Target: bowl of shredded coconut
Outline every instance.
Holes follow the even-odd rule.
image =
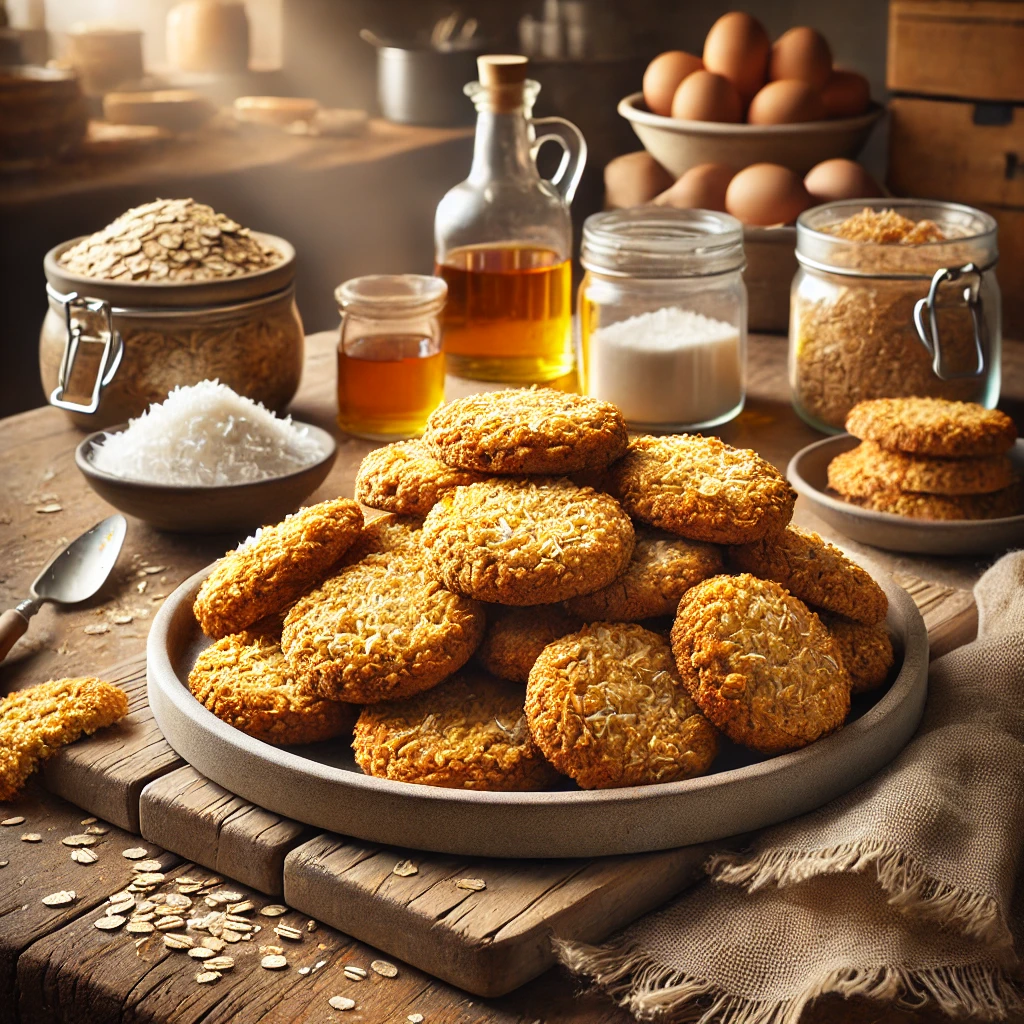
[[[328,476],[336,455],[336,440],[322,428],[281,417],[216,380],[205,380],[192,386],[175,388],[162,403],[155,403],[129,423],[88,435],[77,447],[75,462],[95,492],[119,510],[165,530],[180,532],[218,532],[238,530],[273,521],[296,509]]]

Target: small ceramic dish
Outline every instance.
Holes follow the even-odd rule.
[[[94,491],[116,509],[169,532],[208,533],[236,531],[277,521],[296,509],[327,477],[335,460],[338,445],[329,433],[313,425],[293,421],[296,426],[304,427],[320,446],[324,454],[315,462],[291,473],[261,481],[225,486],[177,486],[123,479],[96,468],[91,459],[93,443],[102,444],[104,435],[122,431],[126,423],[87,435],[76,448],[75,463]]]
[[[296,121],[310,122],[318,115],[319,103],[315,99],[294,97],[260,96],[242,96],[235,99],[233,106],[235,119],[244,123],[278,127],[285,127]]]
[[[710,162],[723,163],[739,169],[758,162],[770,162],[780,164],[802,174],[821,161],[836,157],[856,157],[865,144],[872,129],[884,111],[878,103],[872,103],[868,111],[856,117],[783,125],[755,125],[685,120],[652,114],[643,103],[642,93],[637,92],[626,97],[618,103],[618,113],[629,121],[644,147],[656,161],[677,177],[696,165]]]
[[[921,520],[861,508],[845,501],[827,489],[827,467],[834,457],[857,446],[861,442],[850,434],[844,434],[813,443],[795,454],[788,465],[787,475],[794,488],[812,504],[817,515],[853,540],[887,550],[917,554],[970,556],[996,554],[1024,543],[1024,514],[999,519],[942,521]],[[1009,454],[1019,474],[1024,476],[1024,440],[1018,440]]]

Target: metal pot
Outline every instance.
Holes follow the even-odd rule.
[[[475,123],[475,110],[463,94],[463,86],[476,78],[476,57],[483,51],[478,44],[463,48],[438,49],[429,45],[405,45],[381,39],[365,28],[360,36],[377,49],[377,93],[381,115],[389,121],[405,124],[432,126],[460,126]]]

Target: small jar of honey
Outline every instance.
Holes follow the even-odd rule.
[[[439,318],[447,298],[447,285],[441,278],[421,275],[372,275],[349,280],[336,288],[335,297],[342,314],[338,352],[338,426],[350,434],[371,440],[392,441],[420,435],[430,415],[443,401],[445,372]]]

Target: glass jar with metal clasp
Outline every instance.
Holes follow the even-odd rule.
[[[44,261],[49,307],[40,332],[39,353],[42,384],[50,404],[64,410],[77,425],[92,431],[124,422],[164,399],[173,388],[213,378],[275,411],[283,411],[297,390],[303,366],[304,334],[294,295],[295,252],[285,240],[262,234],[256,237],[280,251],[283,260],[265,271],[217,280],[166,283],[110,281],[68,273],[58,262],[62,252],[80,240],[75,239],[50,250]]]
[[[923,396],[975,402],[992,408],[998,400],[1000,387],[1001,295],[994,271],[998,259],[996,222],[986,213],[964,205],[928,200],[886,198],[833,202],[808,210],[797,219],[797,274],[792,285],[789,340],[789,378],[794,409],[807,423],[825,432],[842,432],[848,411],[858,402],[875,398]],[[945,238],[917,245],[843,239],[833,233],[837,225],[866,208],[892,210],[913,221],[932,221]]]

